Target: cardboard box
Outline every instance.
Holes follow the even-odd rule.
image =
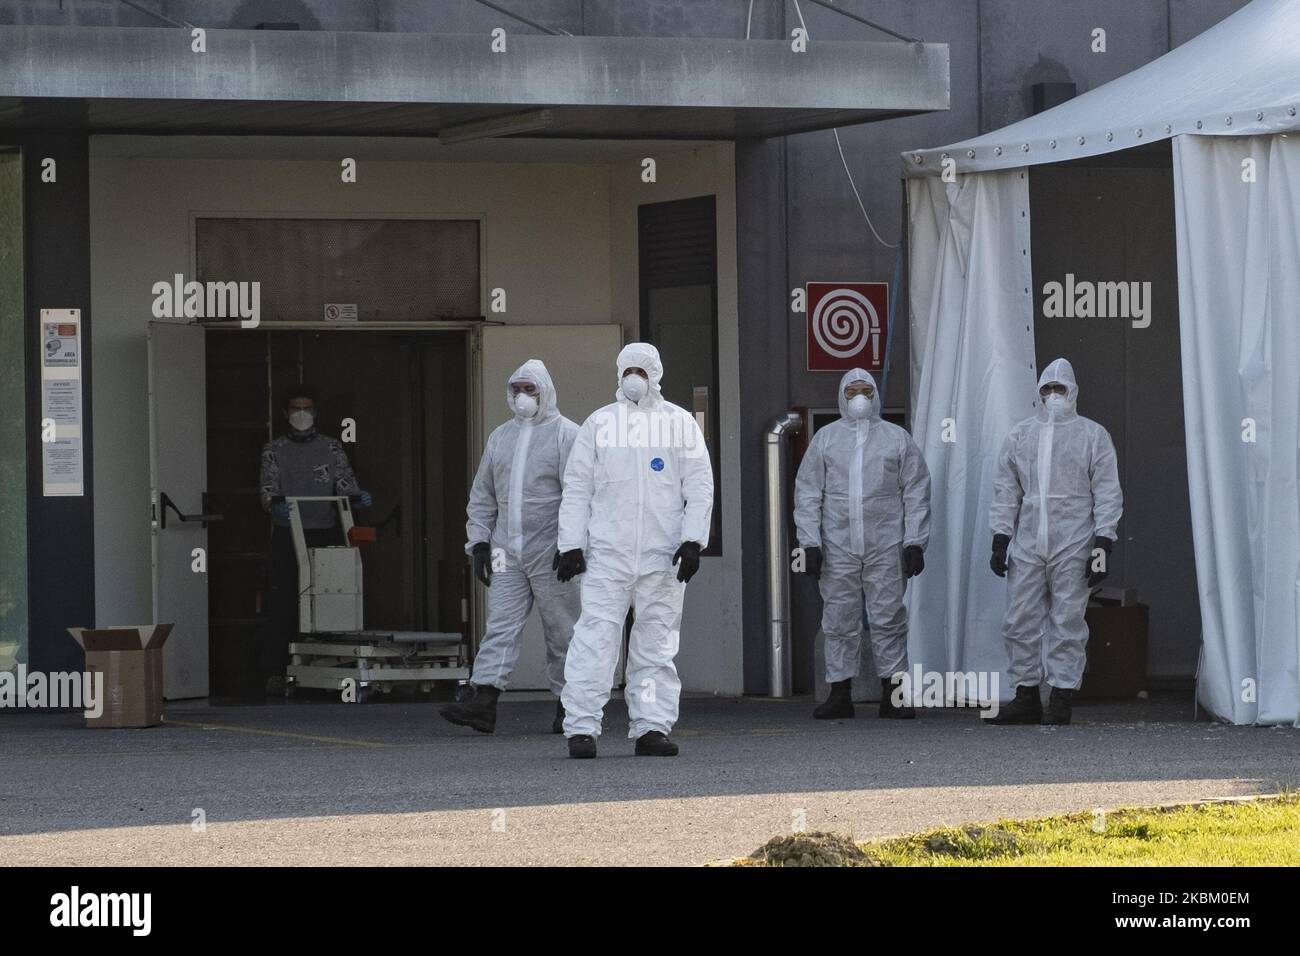
[[[168,623],[146,626],[114,627],[98,629],[68,628],[69,632],[84,650],[87,672],[103,674],[103,713],[97,718],[86,717],[86,726],[113,728],[157,726],[162,723],[163,689],[163,665],[162,648],[175,624]]]
[[[1134,697],[1146,689],[1149,606],[1141,603],[1126,606],[1090,604],[1086,609],[1085,618],[1089,631],[1087,650],[1087,668],[1077,697],[1086,699]]]

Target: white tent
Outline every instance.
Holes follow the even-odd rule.
[[[1172,138],[1180,324],[1188,475],[1203,644],[1198,696],[1209,712],[1234,723],[1300,724],[1300,135],[1300,0],[1256,0],[1210,30],[1136,71],[1056,107],[994,132],[953,145],[903,153],[909,203],[912,394],[916,437],[934,477],[932,532],[926,572],[909,589],[912,660],[928,670],[1004,670],[1006,661],[1000,635],[1006,584],[988,572],[990,479],[1000,442],[1013,423],[1033,413],[1036,395],[1027,167],[1127,149]]]

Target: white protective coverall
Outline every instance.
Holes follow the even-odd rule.
[[[619,353],[617,401],[594,412],[581,427],[566,469],[559,532],[559,551],[583,548],[587,569],[581,576],[582,611],[569,651],[563,695],[565,737],[600,734],[603,709],[610,696],[628,607],[635,609],[626,670],[626,700],[630,718],[629,737],[638,738],[651,731],[669,734],[678,716],[680,683],[675,666],[685,585],[679,581],[671,558],[684,541],[708,546],[714,487],[710,460],[699,425],[687,411],[664,400],[659,384],[664,373],[657,349],[645,343],[631,343]],[[651,386],[637,405],[624,395],[621,384],[626,369],[643,368]]]
[[[838,396],[841,419],[817,430],[799,467],[795,485],[795,520],[798,543],[803,548],[820,547],[824,556],[819,585],[823,601],[826,681],[832,683],[855,677],[859,671],[864,600],[877,672],[883,679],[907,670],[907,614],[903,603],[905,582],[901,551],[914,544],[924,550],[929,539],[930,475],[922,454],[906,430],[880,418],[880,391],[876,388],[867,417],[855,421],[850,415],[844,389],[854,381],[876,382],[866,370],[852,369],[841,378]]]
[[[1043,677],[1042,650],[1046,641],[1046,674],[1052,688],[1078,689],[1084,673],[1088,632],[1084,618],[1089,592],[1086,573],[1095,535],[1115,541],[1122,510],[1122,496],[1113,441],[1103,426],[1076,413],[1078,389],[1072,367],[1066,359],[1056,359],[1041,373],[1039,387],[1058,382],[1068,388],[1064,407],[1053,412],[1042,406],[1037,415],[1014,426],[1003,443],[995,472],[991,518],[992,533],[1012,536],[1008,554],[1008,605],[1002,631],[1010,662],[1008,676],[1013,687],[1038,685]]]
[[[530,359],[508,379],[506,401],[515,418],[495,428],[489,437],[473,484],[467,508],[467,554],[477,542],[489,541],[493,552],[485,634],[474,661],[471,683],[505,689],[519,654],[523,629],[535,600],[543,623],[550,689],[558,696],[563,685],[566,653],[579,612],[579,592],[575,582],[558,583],[553,570],[563,475],[579,427],[558,412],[555,387],[542,361]],[[531,382],[538,389],[538,410],[530,420],[517,413],[510,383]]]

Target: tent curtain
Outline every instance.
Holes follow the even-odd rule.
[[[913,436],[924,455],[932,475],[931,533],[924,574],[910,581],[907,594],[910,663],[927,671],[999,671],[1001,698],[1012,696],[1005,680],[1006,657],[1000,632],[1006,604],[1006,584],[987,567],[990,549],[989,510],[997,452],[1011,426],[1034,413],[1036,397],[1028,181],[1025,169],[964,175],[951,184],[933,177],[908,180]]]
[[[1177,136],[1173,149],[1180,321],[1189,484],[1203,642],[1198,698],[1213,715],[1236,724],[1300,724],[1300,494],[1296,464],[1300,452],[1300,144],[1295,135],[1241,137]]]

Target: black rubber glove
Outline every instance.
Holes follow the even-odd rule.
[[[474,577],[485,586],[490,587],[492,570],[491,565],[491,548],[488,542],[478,542],[473,546],[472,555]]]
[[[906,577],[910,578],[920,574],[924,570],[925,566],[922,547],[914,545],[904,547],[903,556],[903,561]]]
[[[566,583],[576,576],[585,572],[587,568],[584,555],[582,549],[578,548],[563,553],[557,552],[553,561],[553,570],[557,570],[557,577],[560,582]]]
[[[805,567],[804,572],[819,580],[822,568],[823,560],[823,554],[820,547],[804,547]]]
[[[1094,541],[1085,566],[1085,574],[1089,588],[1094,587],[1107,578],[1110,555],[1114,542],[1110,539],[1103,536],[1095,536]],[[1105,554],[1101,570],[1094,572],[1093,567],[1095,559],[1095,552],[1099,549],[1103,550]]]
[[[1010,536],[1003,534],[994,534],[990,564],[993,573],[999,577],[1005,577],[1008,569],[1007,560],[1007,551],[1010,541]]]
[[[681,544],[672,557],[672,565],[678,565],[677,579],[681,582],[686,583],[698,572],[701,547],[699,543],[693,541],[689,541]]]

